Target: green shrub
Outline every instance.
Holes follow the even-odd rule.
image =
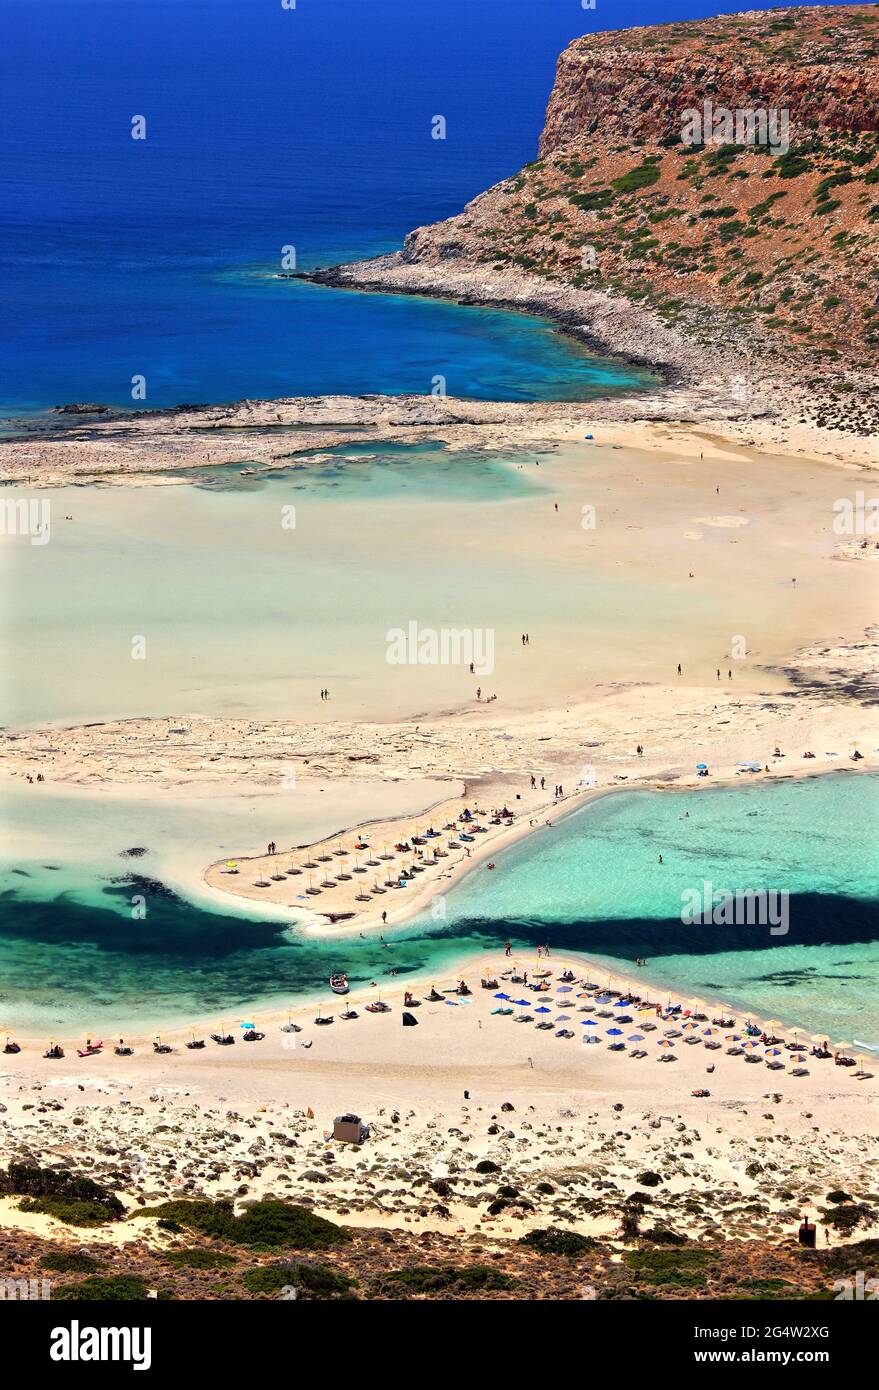
[[[242,1275],[242,1282],[251,1294],[274,1294],[287,1287],[295,1287],[297,1294],[304,1293],[320,1298],[345,1297],[356,1285],[356,1281],[324,1264],[295,1264],[276,1266],[260,1266],[247,1271]]]
[[[327,1248],[350,1240],[350,1235],[345,1229],[314,1214],[302,1206],[275,1200],[258,1201],[246,1208],[240,1216],[235,1215],[231,1201],[177,1200],[152,1208],[139,1209],[137,1216],[154,1216],[165,1222],[212,1237],[224,1239],[252,1248],[273,1249],[283,1247],[305,1250]]]
[[[164,1257],[169,1264],[179,1268],[204,1269],[213,1269],[226,1267],[236,1264],[235,1258],[228,1254],[202,1247],[192,1249],[171,1251],[167,1252]]]
[[[635,192],[656,184],[660,178],[660,169],[655,163],[647,162],[634,168],[617,178],[611,181],[611,187],[621,193]]]
[[[575,1232],[563,1231],[557,1228],[551,1227],[543,1229],[534,1230],[520,1238],[519,1243],[545,1254],[556,1254],[575,1257],[596,1248],[598,1243],[594,1238],[584,1236]]]
[[[570,195],[569,201],[582,210],[596,210],[605,208],[613,201],[614,195],[610,188],[594,189],[587,192]]]
[[[137,1276],[119,1275],[110,1276],[93,1276],[77,1283],[62,1285],[52,1290],[51,1296],[53,1300],[122,1301],[139,1301],[147,1299],[147,1286],[143,1279]]]
[[[654,1285],[674,1285],[680,1287],[704,1287],[706,1280],[704,1269],[717,1258],[715,1251],[701,1248],[689,1249],[655,1250],[640,1250],[627,1253],[623,1258],[625,1265],[648,1283]]]
[[[516,1281],[490,1266],[480,1265],[459,1268],[419,1265],[393,1271],[386,1277],[408,1293],[427,1293],[455,1289],[460,1292],[483,1290],[503,1290],[512,1287]]]
[[[80,1252],[68,1251],[48,1252],[41,1260],[41,1267],[61,1273],[91,1273],[103,1268],[102,1263],[90,1255]]]
[[[106,1210],[105,1221],[116,1219],[124,1214],[124,1206],[115,1195],[88,1177],[75,1175],[65,1169],[59,1170],[11,1162],[5,1172],[0,1171],[0,1195],[11,1195],[32,1198],[53,1198],[65,1203],[76,1201],[101,1204]],[[35,1207],[29,1209],[22,1206],[22,1210],[40,1210]],[[79,1222],[75,1224],[96,1224],[93,1222]]]
[[[47,1215],[70,1225],[86,1227],[94,1227],[106,1224],[117,1219],[102,1202],[69,1199],[45,1196],[24,1199],[19,1205],[19,1211]]]

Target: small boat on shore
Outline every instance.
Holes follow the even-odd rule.
[[[344,972],[334,972],[329,979],[329,984],[332,991],[338,995],[346,995],[349,991],[347,976]]]

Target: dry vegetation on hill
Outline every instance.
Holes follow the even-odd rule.
[[[826,384],[828,367],[851,428],[865,434],[875,426],[868,374],[879,353],[879,6],[774,10],[580,38],[561,54],[537,161],[474,199],[458,217],[410,233],[400,260],[408,264],[480,265],[488,272],[513,271],[578,288],[610,291],[639,303],[708,348],[721,337],[742,344],[745,371],[760,371],[758,356],[782,352],[800,381]],[[787,111],[790,144],[684,143],[686,110],[702,110],[705,101],[732,111]],[[831,423],[837,409],[825,390],[812,418]]]

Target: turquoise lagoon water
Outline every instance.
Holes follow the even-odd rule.
[[[26,843],[0,865],[3,1021],[35,1033],[78,1027],[112,1030],[159,1019],[180,1023],[207,1015],[236,1017],[270,1001],[275,1005],[321,991],[331,970],[344,966],[357,983],[427,972],[446,982],[459,958],[496,949],[509,937],[524,955],[542,941],[618,968],[646,955],[645,983],[705,996],[837,1037],[879,1043],[879,877],[873,849],[879,824],[879,777],[833,774],[803,781],[676,793],[622,792],[603,798],[500,855],[494,874],[477,870],[448,894],[445,922],[422,919],[387,934],[388,943],[355,937],[322,943],[279,921],[254,918],[243,905],[217,911],[181,883],[163,884],[162,842],[154,821],[144,818],[139,841],[131,814],[119,817],[115,838],[106,831],[112,813],[101,807],[102,826],[91,828],[81,801],[44,816],[42,848]],[[773,938],[762,928],[681,925],[681,892],[706,880],[719,887],[789,891],[789,934]],[[130,915],[133,895],[145,896],[149,913],[139,921]],[[78,846],[89,834],[101,848],[83,862]],[[136,859],[120,858],[120,850],[137,844],[150,852]],[[185,816],[170,825],[171,838],[185,832]]]

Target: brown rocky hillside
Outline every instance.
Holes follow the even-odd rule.
[[[876,364],[879,331],[879,6],[789,8],[588,36],[573,42],[560,58],[537,161],[474,199],[459,216],[410,233],[400,260],[413,265],[476,265],[492,271],[513,270],[573,286],[615,292],[644,305],[691,337],[720,332],[746,344],[753,370],[760,351],[780,351],[806,373],[838,364],[841,391],[859,391],[858,370]],[[709,99],[716,109],[782,109],[789,114],[789,148],[739,143],[683,143],[685,111]]]

